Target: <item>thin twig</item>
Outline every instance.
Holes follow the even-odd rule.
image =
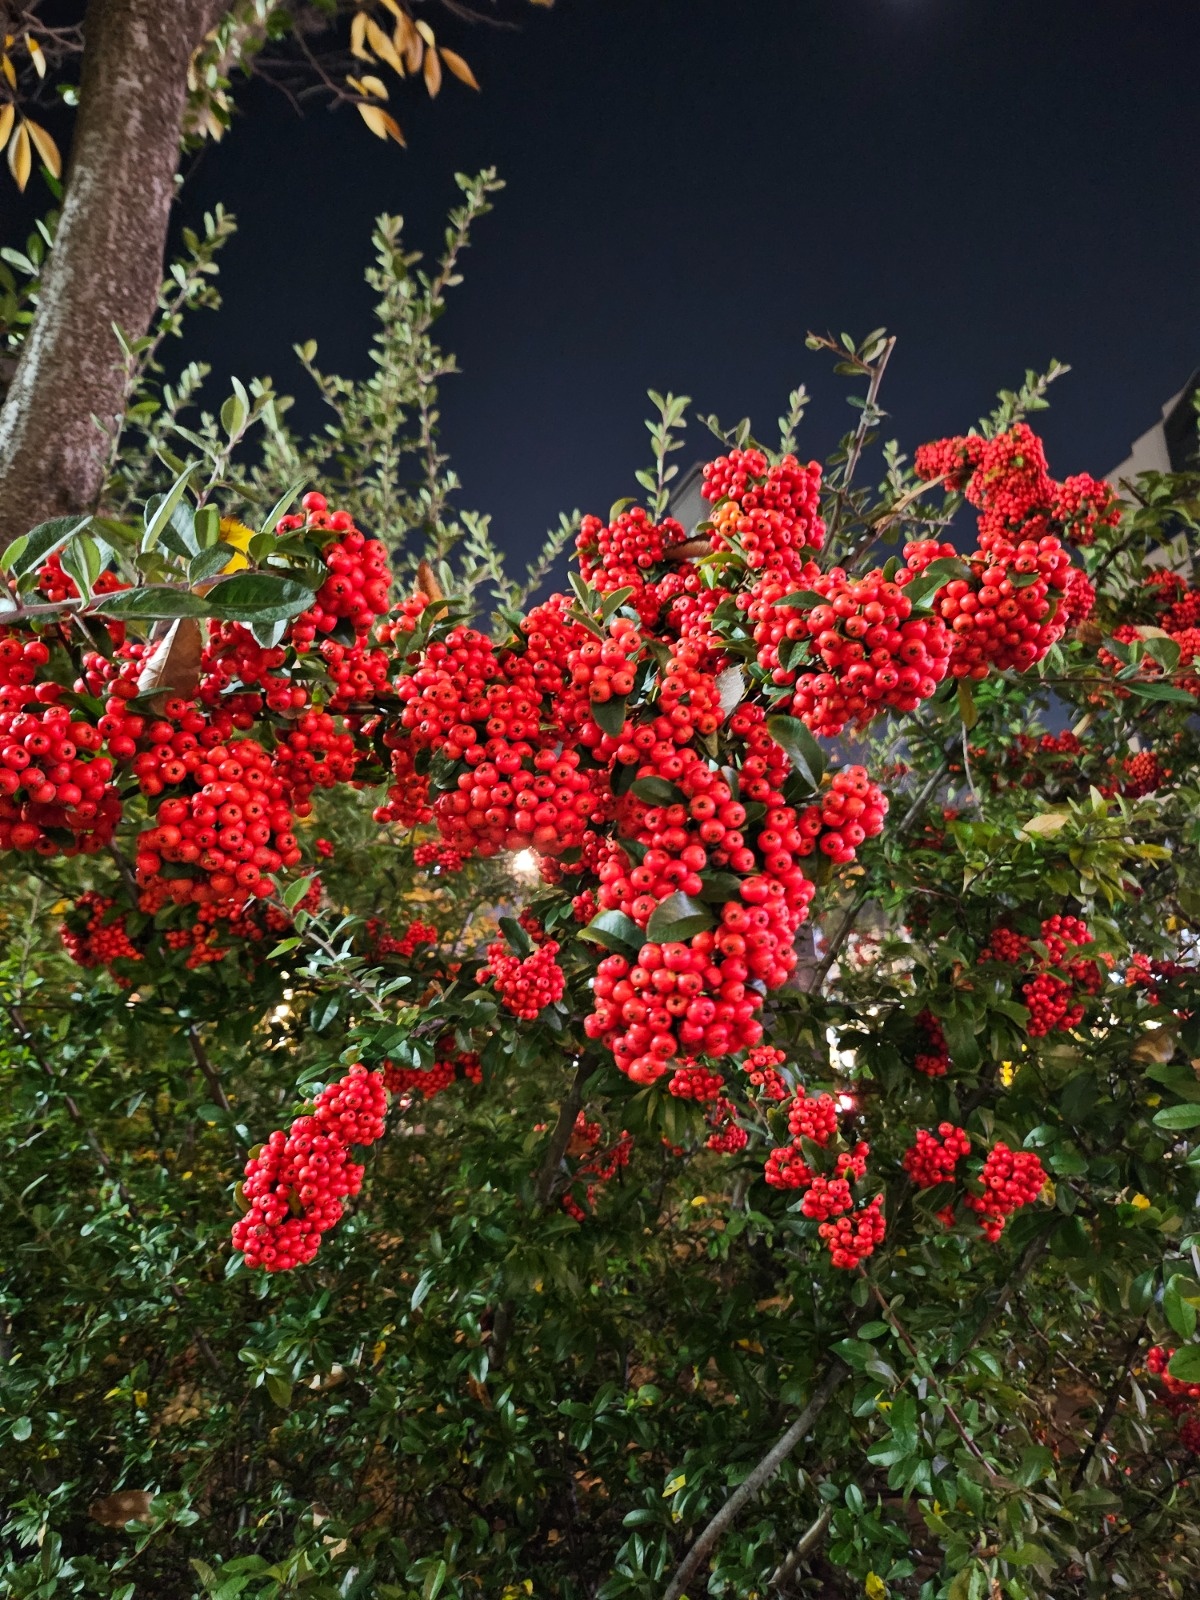
[[[1081,1487],[1088,1467],[1102,1441],[1118,1405],[1146,1329],[1146,1319],[1143,1318],[1128,1346],[1117,1376],[1111,1385],[1100,1413],[1092,1437],[1079,1462],[1071,1482],[1072,1493]]]
[[[233,1110],[225,1091],[219,1075],[200,1038],[197,1026],[193,1023],[187,1028],[187,1035],[193,1058],[202,1075],[214,1102],[230,1119],[229,1129],[231,1139],[238,1154],[244,1154],[245,1147],[233,1120]]]
[[[592,1070],[586,1061],[580,1060],[571,1086],[560,1107],[558,1119],[535,1184],[535,1199],[538,1210],[544,1210],[552,1198],[555,1181],[582,1103],[583,1087]]]
[[[920,1367],[924,1369],[943,1409],[969,1451],[984,1467],[990,1478],[997,1479],[998,1475],[967,1429],[953,1406],[942,1394],[930,1367],[913,1339],[899,1319],[879,1287],[860,1265],[860,1274],[867,1283],[872,1294],[887,1320]]]
[[[772,1574],[767,1585],[767,1593],[779,1589],[793,1577],[804,1558],[824,1537],[836,1509],[834,1503],[826,1503],[816,1518],[789,1553]]]
[[[802,1412],[732,1493],[693,1543],[676,1569],[664,1593],[663,1600],[680,1600],[725,1532],[733,1523],[741,1510],[772,1478],[811,1429],[818,1417],[848,1374],[848,1369],[838,1361],[827,1369]]]

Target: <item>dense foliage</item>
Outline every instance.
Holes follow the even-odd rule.
[[[1197,970],[1200,594],[1187,561],[1200,483],[1150,475],[1114,494],[1088,475],[1056,481],[1027,418],[1046,403],[1034,376],[973,430],[905,455],[885,443],[877,488],[859,486],[878,444],[889,338],[810,342],[866,388],[857,424],[825,467],[797,459],[804,391],[792,395],[777,449],[721,426],[696,527],[670,515],[686,400],[657,395],[643,499],[562,524],[524,585],[511,582],[438,446],[436,321],[492,179],[468,182],[438,269],[427,276],[386,219],[377,238],[378,337],[367,383],[317,375],[335,421],[317,440],[296,439],[271,384],[238,385],[217,416],[189,416],[203,373],[160,387],[154,338],[128,352],[137,391],[100,514],[42,525],[6,550],[0,632],[0,963],[4,1590],[17,1595],[634,1596],[817,1594],[964,1599],[1190,1593],[1198,1579],[1193,1451],[1200,1445]],[[537,596],[570,539],[578,561],[569,592]]]

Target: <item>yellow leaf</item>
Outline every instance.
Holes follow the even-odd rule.
[[[39,77],[44,79],[46,71],[46,58],[37,40],[31,36],[26,38],[26,47],[31,60]]]
[[[381,0],[385,8],[391,12],[398,22],[408,22],[407,16],[398,3],[398,0]]]
[[[348,86],[361,96],[368,98],[374,97],[386,100],[388,96],[388,92],[382,80],[371,74],[366,74],[361,79],[348,75],[345,81]]]
[[[364,45],[368,18],[365,12],[360,11],[355,13],[351,23],[350,40],[350,50],[352,55],[359,59],[369,61],[374,59]]]
[[[888,1592],[887,1585],[874,1571],[868,1573],[867,1577],[864,1583],[864,1593],[868,1600],[886,1600]]]
[[[421,68],[425,47],[425,43],[415,26],[410,25],[404,49],[404,57],[409,73],[414,74]],[[398,24],[396,32],[398,42],[401,31]]]
[[[440,50],[441,57],[446,66],[453,75],[468,86],[478,90],[479,85],[468,63],[457,53],[442,46]]]
[[[0,149],[6,144],[15,119],[15,111],[13,106],[11,102],[0,105]]]
[[[423,20],[418,20],[415,25],[418,32],[431,49],[435,47],[435,36],[433,31],[429,24]]]
[[[685,1474],[678,1474],[669,1481],[662,1492],[662,1498],[668,1498],[672,1496],[685,1486],[687,1480]]]
[[[17,75],[7,52],[0,57],[0,67],[11,88],[15,91],[17,87]]]
[[[391,39],[373,19],[367,18],[366,33],[371,50],[400,76],[405,76],[404,64]]]
[[[1148,1197],[1140,1192],[1132,1196],[1130,1203],[1138,1210],[1150,1209],[1152,1203]]]
[[[40,125],[30,119],[26,119],[26,127],[41,160],[55,178],[60,177],[62,168],[61,158],[56,144],[50,133]]]
[[[406,142],[399,126],[391,115],[375,104],[359,104],[356,108],[370,130],[381,139],[391,138],[403,146]]]
[[[436,49],[431,48],[425,52],[424,65],[424,79],[430,97],[436,97],[440,89],[442,78],[441,63]]]
[[[1022,831],[1027,834],[1040,837],[1055,834],[1063,828],[1069,819],[1068,814],[1064,812],[1047,812],[1034,817],[1025,824]]]
[[[23,119],[13,134],[8,146],[8,162],[19,191],[24,191],[30,175],[32,163],[29,136]]]

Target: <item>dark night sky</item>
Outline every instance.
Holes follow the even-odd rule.
[[[225,310],[194,321],[187,351],[244,377],[268,371],[285,391],[302,392],[289,347],[315,335],[326,369],[364,371],[371,301],[361,279],[374,213],[401,211],[413,244],[435,249],[455,172],[494,163],[509,185],[484,223],[441,334],[465,370],[444,392],[445,429],[468,503],[493,512],[501,544],[524,554],[563,508],[606,509],[646,460],[644,389],[672,387],[731,421],[749,413],[767,436],[791,386],[805,380],[815,395],[801,449],[820,455],[851,418],[822,358],[803,349],[808,327],[861,334],[882,323],[901,337],[884,397],[904,446],[970,425],[998,389],[1057,356],[1075,369],[1057,385],[1045,427],[1053,471],[1109,470],[1200,360],[1200,5],[1183,0],[562,0],[513,32],[443,23],[484,84],[480,97],[451,81],[432,107],[413,92],[394,97],[410,149],[378,143],[347,113],[298,119],[278,96],[252,86],[231,137],[205,155],[186,192],[189,215],[222,198],[242,225],[224,260]]]

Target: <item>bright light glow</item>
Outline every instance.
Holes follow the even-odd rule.
[[[514,876],[528,880],[536,878],[538,874],[538,867],[536,857],[532,850],[526,849],[517,852],[513,859],[512,868]]]
[[[839,1111],[845,1113],[853,1111],[857,1109],[857,1103],[854,1097],[846,1093],[843,1093],[838,1096],[837,1103]]]

